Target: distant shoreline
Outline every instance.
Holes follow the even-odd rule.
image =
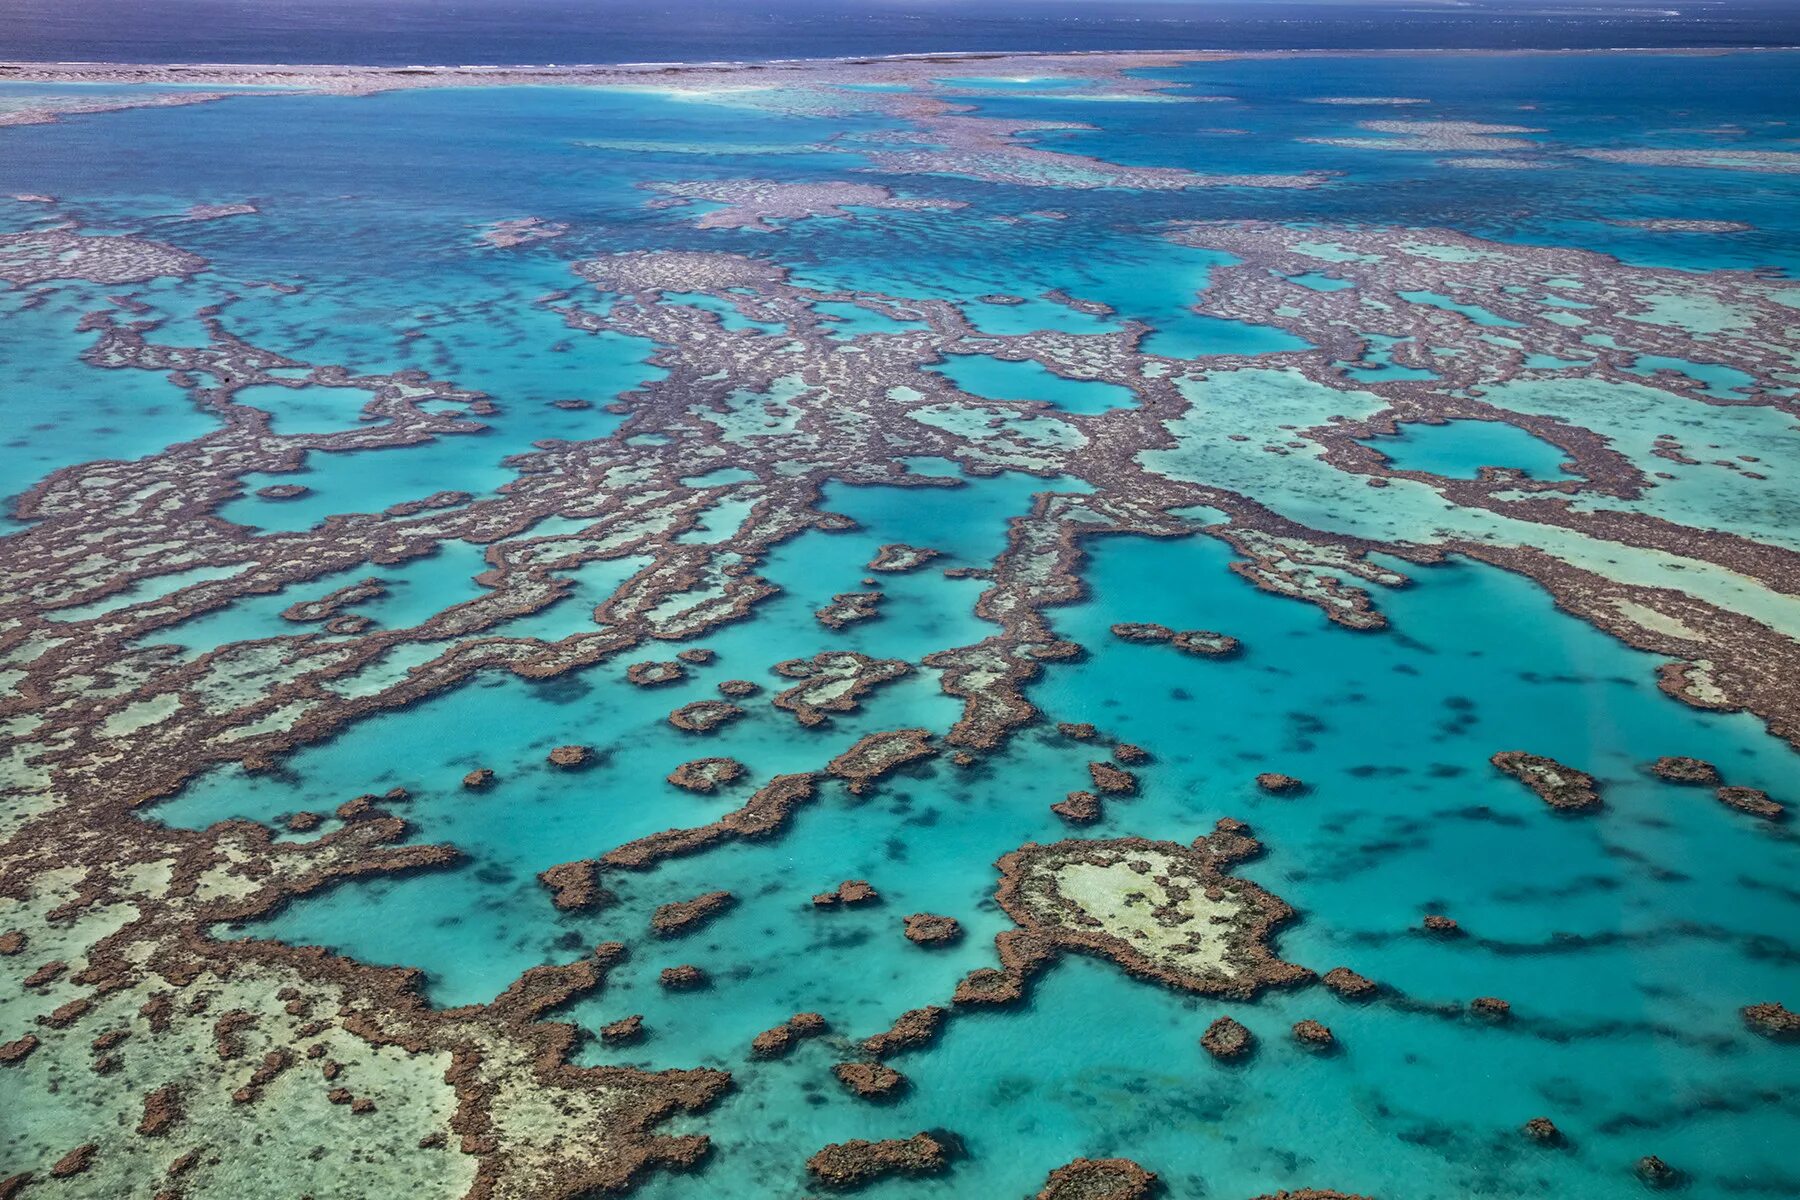
[[[923,67],[953,71],[966,66],[995,67],[1014,62],[1056,74],[1080,74],[1097,66],[1109,71],[1193,62],[1321,58],[1594,56],[1598,55],[1707,56],[1796,52],[1800,45],[1779,44],[1762,46],[1628,46],[1601,48],[1446,48],[1241,50],[1204,48],[1153,50],[1037,51],[943,51],[871,56],[518,65],[498,64],[421,64],[402,66],[294,63],[135,63],[104,61],[0,60],[0,82],[155,84],[281,84],[317,90],[359,92],[412,87],[518,83],[571,84],[637,82],[656,77],[733,77],[791,71],[875,82],[916,77]]]
[[[652,88],[690,92],[790,85],[921,88],[939,82],[993,76],[1091,81],[1140,95],[1166,88],[1167,82],[1126,72],[1209,62],[1319,58],[1492,57],[1631,55],[1654,56],[1709,56],[1795,52],[1800,46],[1753,47],[1623,47],[1611,49],[1479,50],[1233,50],[948,52],[826,58],[528,66],[395,66],[0,61],[0,84],[84,84],[147,89],[140,93],[49,98],[0,112],[0,128],[57,123],[70,117],[139,108],[184,106],[252,96],[368,96],[403,90],[518,86]]]

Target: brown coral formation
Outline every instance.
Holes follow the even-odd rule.
[[[732,783],[744,774],[745,769],[742,764],[728,757],[707,757],[679,764],[667,777],[667,782],[684,789],[704,794],[709,794]]]
[[[1303,1019],[1293,1025],[1292,1032],[1296,1040],[1309,1048],[1324,1049],[1332,1047],[1335,1043],[1335,1038],[1330,1028],[1315,1019]]]
[[[1072,824],[1081,825],[1090,824],[1100,819],[1102,812],[1100,799],[1095,793],[1083,790],[1070,792],[1065,799],[1050,806],[1053,813]]]
[[[570,744],[556,747],[548,754],[548,761],[554,766],[564,769],[578,769],[588,764],[592,755],[592,749],[586,746]]]
[[[492,784],[497,774],[490,768],[482,767],[470,771],[462,778],[462,785],[465,789],[474,790],[484,790]]]
[[[672,991],[684,991],[695,990],[706,986],[708,982],[707,975],[699,968],[690,964],[682,964],[661,969],[659,976],[659,983],[664,989]]]
[[[752,1054],[759,1058],[776,1058],[786,1055],[799,1039],[824,1033],[828,1027],[823,1015],[812,1012],[802,1012],[794,1015],[784,1022],[758,1034],[752,1041]]]
[[[1522,1127],[1522,1131],[1527,1138],[1538,1143],[1548,1145],[1560,1143],[1563,1139],[1561,1132],[1555,1124],[1548,1117],[1538,1116],[1526,1121]]]
[[[1785,814],[1784,806],[1773,800],[1765,793],[1757,789],[1740,786],[1725,786],[1717,789],[1715,794],[1717,799],[1728,807],[1752,816],[1771,821],[1782,820]]]
[[[915,728],[873,733],[865,736],[843,753],[831,760],[826,767],[829,774],[847,781],[849,789],[853,794],[862,794],[872,781],[912,761],[932,756],[936,751],[928,744],[931,734],[927,729]]]
[[[716,890],[687,900],[667,903],[657,907],[651,919],[651,931],[659,937],[671,937],[688,933],[722,913],[736,902],[730,891]]]
[[[671,724],[685,732],[706,734],[710,733],[722,726],[744,715],[745,710],[739,706],[725,701],[711,700],[689,702],[670,713],[668,719]],[[743,695],[748,693],[738,692],[733,694]]]
[[[1345,967],[1339,966],[1327,971],[1322,978],[1323,984],[1338,995],[1347,999],[1367,999],[1373,997],[1379,990],[1379,986],[1373,981]]]
[[[1469,1010],[1477,1016],[1496,1021],[1509,1018],[1511,1014],[1511,1006],[1508,1001],[1495,997],[1478,997],[1470,1002]]]
[[[1254,1048],[1255,1038],[1247,1028],[1230,1016],[1221,1016],[1212,1022],[1200,1039],[1201,1044],[1213,1057],[1222,1061],[1230,1061],[1243,1058]]]
[[[174,1084],[168,1084],[153,1091],[144,1097],[142,1117],[135,1131],[141,1136],[150,1137],[163,1137],[183,1119],[180,1088]]]
[[[539,881],[552,892],[552,903],[558,910],[572,912],[586,910],[596,906],[604,896],[595,877],[594,864],[586,860],[552,866],[539,873]]]
[[[1157,1176],[1131,1160],[1122,1158],[1100,1159],[1078,1158],[1050,1173],[1035,1200],[1145,1200],[1153,1194]]]
[[[907,1087],[907,1078],[900,1072],[881,1063],[869,1062],[842,1062],[834,1066],[833,1073],[844,1087],[858,1097],[866,1099],[887,1099]]]
[[[904,573],[919,569],[941,554],[937,550],[896,543],[879,546],[876,557],[867,564],[868,570],[889,573]]]
[[[1290,794],[1304,790],[1305,786],[1304,781],[1292,776],[1274,772],[1264,772],[1257,775],[1254,780],[1258,788],[1265,792],[1273,794]]]
[[[879,606],[885,595],[878,591],[862,591],[835,594],[829,604],[814,612],[815,619],[828,629],[840,630],[851,624],[879,617]]]
[[[817,779],[813,774],[779,775],[753,793],[743,806],[704,826],[667,830],[634,840],[607,853],[598,861],[608,867],[638,870],[650,868],[663,860],[700,852],[720,842],[735,838],[762,838],[782,830],[794,810],[814,797]]]
[[[296,499],[309,494],[312,490],[304,485],[296,484],[281,484],[267,486],[256,490],[254,494],[262,500],[281,501]]]
[[[635,662],[628,666],[624,676],[628,682],[639,687],[659,687],[679,682],[687,676],[681,661],[651,661]]]
[[[839,1189],[861,1188],[879,1179],[897,1175],[915,1176],[939,1173],[947,1166],[948,1158],[945,1146],[927,1133],[920,1133],[903,1140],[866,1141],[861,1139],[826,1146],[811,1156],[806,1163],[807,1170],[820,1184]]]
[[[1425,931],[1443,937],[1456,937],[1464,934],[1459,924],[1455,919],[1439,914],[1429,914],[1423,920],[1422,925]]]
[[[644,1020],[641,1014],[633,1014],[602,1026],[599,1030],[599,1036],[606,1045],[620,1045],[635,1042],[642,1039],[646,1033]]]
[[[905,1011],[889,1029],[880,1034],[872,1036],[862,1043],[864,1051],[876,1058],[883,1058],[899,1050],[918,1047],[929,1043],[937,1036],[948,1010],[933,1005]]]
[[[354,606],[387,595],[386,583],[379,578],[370,577],[332,592],[315,600],[296,602],[280,612],[281,619],[298,623],[327,622]]]
[[[1132,793],[1136,790],[1137,782],[1136,777],[1131,773],[1106,762],[1091,762],[1089,766],[1089,773],[1095,788],[1100,792],[1123,795]]]
[[[1756,1032],[1775,1040],[1786,1041],[1800,1041],[1800,1014],[1786,1009],[1784,1005],[1776,1002],[1765,1002],[1746,1006],[1740,1012],[1746,1025]]]
[[[1553,759],[1520,751],[1505,751],[1493,755],[1490,762],[1501,771],[1516,778],[1554,809],[1564,812],[1589,812],[1600,808],[1601,799],[1593,778],[1585,773],[1557,762]]]
[[[904,935],[908,940],[921,945],[944,945],[960,939],[962,932],[959,922],[954,918],[938,914],[916,913],[903,918]]]
[[[821,725],[832,713],[854,712],[868,692],[881,685],[909,674],[913,668],[902,660],[878,660],[852,651],[825,651],[809,659],[788,660],[775,665],[776,674],[797,682],[772,698],[774,705],[793,714],[804,725]]]
[[[1212,657],[1228,656],[1238,651],[1240,645],[1237,639],[1224,634],[1206,630],[1177,631],[1167,626],[1153,623],[1130,622],[1111,625],[1111,633],[1122,640],[1140,643],[1165,643],[1191,654]]]
[[[1260,849],[1242,823],[1228,820],[1190,846],[1137,838],[1028,844],[1000,859],[1001,882],[996,900],[1020,928],[997,939],[1003,969],[970,976],[958,990],[959,1003],[1008,1002],[1017,998],[1027,976],[1056,949],[1072,950],[1109,958],[1130,973],[1188,991],[1247,999],[1266,987],[1292,984],[1311,978],[1311,972],[1275,958],[1267,944],[1275,928],[1295,915],[1291,907],[1254,884],[1226,873],[1226,868]]]
[[[816,907],[851,906],[873,902],[879,899],[879,892],[866,881],[858,879],[850,879],[843,881],[832,891],[815,894],[810,902]]]
[[[1654,775],[1671,782],[1691,784],[1718,785],[1721,781],[1717,768],[1705,760],[1684,756],[1663,756],[1653,761],[1648,768]]]

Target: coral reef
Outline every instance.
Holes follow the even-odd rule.
[[[1134,775],[1105,762],[1091,762],[1089,766],[1089,773],[1095,787],[1100,793],[1129,794],[1136,790],[1137,781]]]
[[[1772,821],[1783,820],[1785,813],[1784,806],[1773,800],[1760,790],[1741,786],[1722,786],[1715,791],[1716,798],[1726,806],[1749,815]]]
[[[1138,838],[1029,844],[1000,859],[999,904],[1033,942],[1000,944],[1003,971],[963,981],[958,1002],[1015,995],[1031,962],[1058,948],[1106,956],[1131,973],[1186,991],[1248,999],[1265,987],[1292,984],[1311,978],[1311,972],[1275,958],[1266,944],[1274,929],[1294,915],[1292,908],[1251,882],[1226,874],[1225,867],[1255,853],[1257,846],[1239,822],[1221,822],[1219,829],[1187,846]],[[1009,948],[1019,970],[1005,970]]]
[[[744,715],[745,710],[737,705],[722,700],[703,700],[688,703],[671,712],[668,719],[671,724],[685,732],[698,733],[709,733]],[[732,694],[741,695],[749,693],[738,692]]]
[[[1213,657],[1228,656],[1237,652],[1240,645],[1237,639],[1224,634],[1205,630],[1178,631],[1163,625],[1152,623],[1118,623],[1110,626],[1112,634],[1122,640],[1141,643],[1166,643],[1191,654]]]
[[[878,1141],[855,1140],[826,1146],[811,1156],[806,1163],[807,1170],[820,1184],[839,1189],[860,1188],[879,1179],[896,1175],[912,1176],[934,1174],[944,1169],[948,1161],[946,1147],[937,1139],[926,1133],[918,1133],[909,1138]]]
[[[880,1099],[889,1097],[904,1089],[908,1081],[903,1074],[881,1063],[867,1062],[845,1062],[834,1065],[833,1073],[843,1086],[858,1097],[866,1099]]]
[[[1561,1131],[1548,1117],[1538,1116],[1526,1121],[1522,1127],[1522,1131],[1528,1139],[1546,1145],[1559,1144],[1564,1140]]]
[[[628,666],[625,675],[627,681],[639,687],[658,687],[676,683],[686,678],[686,671],[681,661],[642,661]]]
[[[1051,811],[1072,824],[1080,825],[1093,823],[1101,817],[1102,811],[1100,799],[1095,793],[1087,791],[1074,791],[1069,793],[1064,800],[1051,805]]]
[[[1588,812],[1600,808],[1601,799],[1593,778],[1585,773],[1557,762],[1553,759],[1520,751],[1506,751],[1494,754],[1490,761],[1495,767],[1517,779],[1554,809],[1565,812]]]
[[[775,665],[776,674],[798,682],[773,697],[774,706],[790,712],[804,725],[817,725],[826,720],[829,714],[854,711],[868,692],[881,685],[909,674],[912,666],[900,660],[877,660],[852,651],[825,651],[809,659],[788,660]]]
[[[1331,1030],[1319,1021],[1311,1019],[1304,1019],[1292,1025],[1293,1036],[1303,1045],[1318,1049],[1330,1048],[1335,1045],[1335,1038]]]
[[[752,1041],[752,1054],[759,1058],[775,1058],[785,1056],[799,1039],[824,1033],[828,1026],[823,1016],[814,1012],[803,1012],[795,1014],[786,1021],[758,1034]]]
[[[957,940],[962,936],[961,926],[954,918],[937,914],[917,913],[903,917],[904,936],[914,943],[927,946],[948,944]]]
[[[831,760],[826,769],[829,774],[847,781],[851,794],[862,794],[871,782],[909,762],[932,756],[936,752],[928,743],[931,736],[930,731],[920,728],[873,733],[865,736],[843,753]]]
[[[927,1044],[935,1038],[947,1013],[945,1009],[933,1005],[909,1010],[902,1014],[887,1031],[867,1039],[862,1043],[864,1051],[877,1058],[883,1058],[901,1049],[913,1048]]]
[[[1152,1195],[1158,1177],[1131,1160],[1122,1158],[1100,1159],[1078,1158],[1050,1173],[1035,1200],[1145,1200]]]
[[[879,616],[879,606],[885,594],[877,591],[862,591],[835,594],[830,603],[815,612],[815,619],[828,629],[840,630],[854,623],[871,619]]]
[[[1648,768],[1654,775],[1672,782],[1691,784],[1718,785],[1721,781],[1717,768],[1704,760],[1683,756],[1664,756],[1653,761]]]
[[[1659,1157],[1652,1155],[1646,1155],[1638,1160],[1634,1169],[1639,1180],[1648,1187],[1659,1189],[1673,1187],[1680,1181],[1680,1173]]]
[[[858,879],[843,880],[834,890],[813,895],[811,903],[816,907],[850,906],[874,902],[879,899],[879,892],[866,881]]]
[[[599,1036],[604,1043],[610,1045],[621,1045],[641,1040],[645,1033],[644,1021],[641,1014],[633,1014],[600,1027]]]
[[[1775,1040],[1788,1041],[1800,1041],[1800,1014],[1785,1008],[1781,1003],[1765,1002],[1749,1005],[1742,1009],[1741,1014],[1746,1025],[1756,1032]]]
[[[1248,1029],[1232,1017],[1222,1016],[1212,1022],[1200,1039],[1201,1044],[1213,1057],[1222,1061],[1236,1060],[1248,1055],[1254,1047],[1255,1039]]]
[[[701,969],[691,964],[683,964],[664,968],[660,971],[659,978],[660,985],[666,990],[675,991],[690,991],[705,987],[708,983],[707,977]]]
[[[880,546],[875,557],[867,565],[868,570],[891,573],[904,573],[919,569],[941,554],[937,550],[896,543]]]
[[[732,783],[744,774],[745,769],[741,763],[728,757],[708,757],[685,762],[677,766],[667,777],[668,782],[684,789],[704,794],[709,794]]]
[[[669,902],[657,907],[652,916],[651,931],[659,937],[674,937],[689,932],[717,916],[733,905],[736,901],[729,891],[715,890],[684,901]]]

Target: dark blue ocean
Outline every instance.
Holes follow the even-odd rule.
[[[1464,48],[1473,49],[1800,45],[1800,5],[1791,0],[1718,0],[1674,6],[1606,0],[1539,3],[1479,0],[1468,3],[1325,3],[1249,0],[1196,3],[1181,0],[662,0],[232,0],[6,0],[0,7],[0,59],[332,63],[377,65],[599,63],[846,56],[944,51],[1041,51],[1173,48],[1279,49]]]

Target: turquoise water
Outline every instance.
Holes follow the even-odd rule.
[[[962,390],[984,399],[1046,402],[1063,411],[1090,414],[1133,403],[1132,392],[1127,388],[1097,380],[1074,380],[1058,375],[1036,361],[1008,361],[985,356],[954,356],[938,369]]]
[[[1570,478],[1562,468],[1567,455],[1558,447],[1514,425],[1496,421],[1459,420],[1436,425],[1420,423],[1402,424],[1399,434],[1366,439],[1365,443],[1385,455],[1395,470],[1415,470],[1452,478],[1474,479],[1482,466],[1511,467],[1534,479]]]
[[[1657,659],[1563,612],[1530,580],[1458,558],[1375,593],[1389,630],[1355,632],[1236,576],[1230,547],[1206,536],[1089,538],[1081,596],[1044,614],[1082,656],[1048,665],[1026,693],[1047,717],[964,769],[938,755],[855,795],[831,783],[782,834],[606,878],[615,899],[588,914],[558,914],[536,873],[661,829],[710,823],[775,773],[814,770],[866,733],[920,725],[942,738],[962,712],[923,658],[1001,634],[974,606],[988,584],[942,571],[990,566],[1038,495],[1096,493],[1072,474],[964,471],[980,457],[894,421],[891,460],[932,487],[851,484],[857,465],[783,455],[855,529],[800,531],[753,564],[780,592],[695,642],[718,656],[666,688],[633,687],[625,667],[687,646],[661,642],[546,681],[490,672],[403,710],[365,717],[259,774],[218,766],[142,818],[194,830],[234,816],[266,822],[403,785],[413,840],[455,843],[466,856],[454,869],[344,884],[223,936],[268,937],[423,970],[434,1005],[489,1001],[528,968],[624,940],[632,953],[603,989],[565,1014],[586,1030],[641,1012],[651,1036],[631,1047],[584,1043],[579,1062],[731,1069],[736,1089],[710,1112],[670,1124],[711,1134],[716,1154],[698,1175],[652,1174],[640,1195],[755,1200],[804,1195],[803,1157],[828,1141],[950,1129],[967,1151],[948,1176],[877,1185],[873,1197],[1026,1196],[1075,1155],[1129,1155],[1163,1175],[1171,1196],[1235,1198],[1306,1186],[1406,1197],[1637,1196],[1631,1163],[1652,1152],[1680,1167],[1696,1200],[1795,1196],[1800,1055],[1743,1030],[1739,1006],[1797,995],[1795,837],[1641,771],[1657,755],[1699,755],[1736,782],[1800,801],[1794,752],[1748,714],[1701,713],[1656,690]],[[1195,309],[1227,256],[1164,241],[1172,221],[1245,219],[1441,227],[1693,271],[1800,266],[1796,177],[1604,164],[1569,154],[1582,147],[1703,147],[1729,125],[1733,148],[1790,149],[1800,54],[1716,57],[1414,58],[1223,61],[1155,73],[1171,104],[1082,99],[1043,80],[963,79],[975,116],[1094,125],[1031,135],[1038,147],[1207,172],[1339,171],[1322,189],[1068,190],[866,171],[882,138],[917,131],[873,110],[828,115],[802,102],[582,88],[501,88],[233,101],[0,130],[0,192],[54,192],[62,206],[0,205],[0,230],[71,217],[91,231],[145,232],[210,260],[195,279],[115,287],[65,282],[0,292],[0,405],[22,417],[0,434],[0,496],[93,458],[137,460],[222,427],[162,372],[85,366],[79,320],[122,291],[147,308],[151,340],[196,346],[209,303],[232,334],[300,363],[371,375],[410,368],[494,398],[482,427],[384,451],[308,450],[313,435],[355,427],[370,389],[258,385],[238,393],[303,454],[296,471],[247,473],[213,515],[264,542],[447,490],[500,499],[546,445],[583,464],[665,451],[684,487],[719,490],[681,549],[718,545],[751,518],[761,484],[732,454],[690,456],[693,432],[604,408],[693,367],[650,338],[573,330],[545,299],[577,286],[570,262],[615,250],[723,250],[780,264],[800,289],[950,302],[986,338],[1023,338],[1058,362],[1101,361],[1135,329],[1140,350],[1174,359],[1180,400],[999,356],[978,340],[929,367],[981,402],[1034,400],[1129,431],[1095,447],[1098,483],[1140,468],[1242,493],[1285,518],[1362,537],[1423,541],[1472,528],[1437,492],[1397,480],[1382,508],[1308,451],[1269,456],[1299,428],[1379,411],[1381,399],[1215,358],[1308,352],[1300,336]],[[1225,815],[1250,821],[1268,854],[1239,868],[1303,913],[1275,942],[1282,957],[1321,971],[1344,963],[1390,986],[1389,1000],[1353,1007],[1315,986],[1227,1004],[1138,982],[1104,960],[1066,957],[1016,1010],[958,1016],[935,1045],[895,1056],[912,1088],[880,1107],[851,1098],[828,1075],[846,1043],[809,1040],[782,1062],[751,1061],[749,1039],[798,1010],[817,1009],[845,1038],[871,1035],[993,960],[995,859],[1024,843],[1071,836],[1048,806],[1085,783],[1096,749],[1057,737],[1054,721],[1088,721],[1151,752],[1139,790],[1078,836],[1192,839]],[[1626,511],[1796,549],[1800,516],[1789,415],[1748,401],[1749,375],[1702,361],[1640,353],[1632,384],[1557,377],[1485,387],[1486,403],[1584,425],[1660,483],[1636,501],[1577,494],[1575,512]],[[237,642],[321,634],[280,611],[373,575],[389,590],[350,609],[395,632],[480,595],[489,546],[448,537],[428,556],[353,566],[151,631],[132,646],[179,646],[178,663]],[[931,326],[840,301],[807,301],[828,336],[801,343],[711,291],[664,294],[753,337],[738,405],[796,393],[801,366],[854,383],[908,345],[936,346]],[[644,184],[685,178],[866,181],[967,207],[787,221],[777,235],[696,229],[698,208],[647,210]],[[1430,119],[1529,124],[1556,170],[1448,170],[1431,154],[1317,144],[1405,110],[1309,103],[1331,96],[1428,96]],[[1457,420],[1366,440],[1397,468],[1468,480],[1485,464],[1566,480],[1558,448],[1503,422]],[[905,660],[914,671],[816,728],[770,706],[778,662],[831,649]],[[636,553],[558,572],[563,599],[483,633],[551,642],[597,629],[595,610],[654,558]],[[1486,762],[1508,747],[1554,756],[1602,779],[1604,812],[1563,820]],[[761,683],[746,717],[702,738],[674,729],[666,714],[732,678]],[[698,932],[665,944],[646,933],[654,907],[718,887],[740,903]],[[1126,620],[1230,633],[1243,652],[1216,660],[1112,636]],[[55,616],[84,620],[237,571],[172,572]],[[1229,1011],[1262,1040],[1251,1063],[1222,1068],[1195,1044],[1209,1020]],[[1429,387],[1435,373],[1392,361],[1402,337],[1372,335],[1351,381]],[[680,762],[715,754],[742,760],[744,779],[708,797],[664,781]],[[899,917],[918,910],[956,915],[963,940],[927,951],[900,936]],[[562,237],[498,251],[479,231],[527,215],[572,226]],[[833,632],[814,618],[836,593],[880,590],[880,616]],[[1668,236],[1612,222],[1701,215],[1751,224],[1747,233]],[[807,898],[847,877],[871,880],[882,904],[817,912]],[[1764,479],[1651,454],[1665,430],[1709,461],[1750,453]],[[887,542],[942,551],[920,571],[871,576],[866,565]],[[1474,291],[1403,296],[1508,333]],[[187,225],[168,219],[191,204],[246,198],[259,215]],[[1285,1030],[1307,1016],[1333,1026],[1340,1053],[1303,1054]],[[1479,994],[1509,998],[1516,1019],[1496,1028],[1460,1015]],[[656,974],[681,961],[705,968],[711,988],[670,994]],[[1539,1151],[1516,1130],[1551,1114],[1572,1144]],[[596,747],[592,768],[566,775],[544,759],[567,742]],[[1415,932],[1426,913],[1450,912],[1470,935],[1448,943]],[[1690,377],[1719,408],[1652,386],[1660,369]],[[1310,787],[1286,799],[1256,789],[1262,770],[1299,775]],[[1325,269],[1293,278],[1328,301],[1351,286]],[[397,649],[381,669],[397,674],[442,648]],[[1533,354],[1530,368],[1571,373],[1585,364]],[[499,775],[486,792],[459,786],[478,765]],[[253,495],[283,482],[310,489],[290,501]],[[538,532],[574,533],[583,519],[552,515]],[[32,1099],[0,1072],[0,1105]],[[1779,626],[1788,597],[1756,592]],[[1197,526],[1224,509],[1174,508]]]

